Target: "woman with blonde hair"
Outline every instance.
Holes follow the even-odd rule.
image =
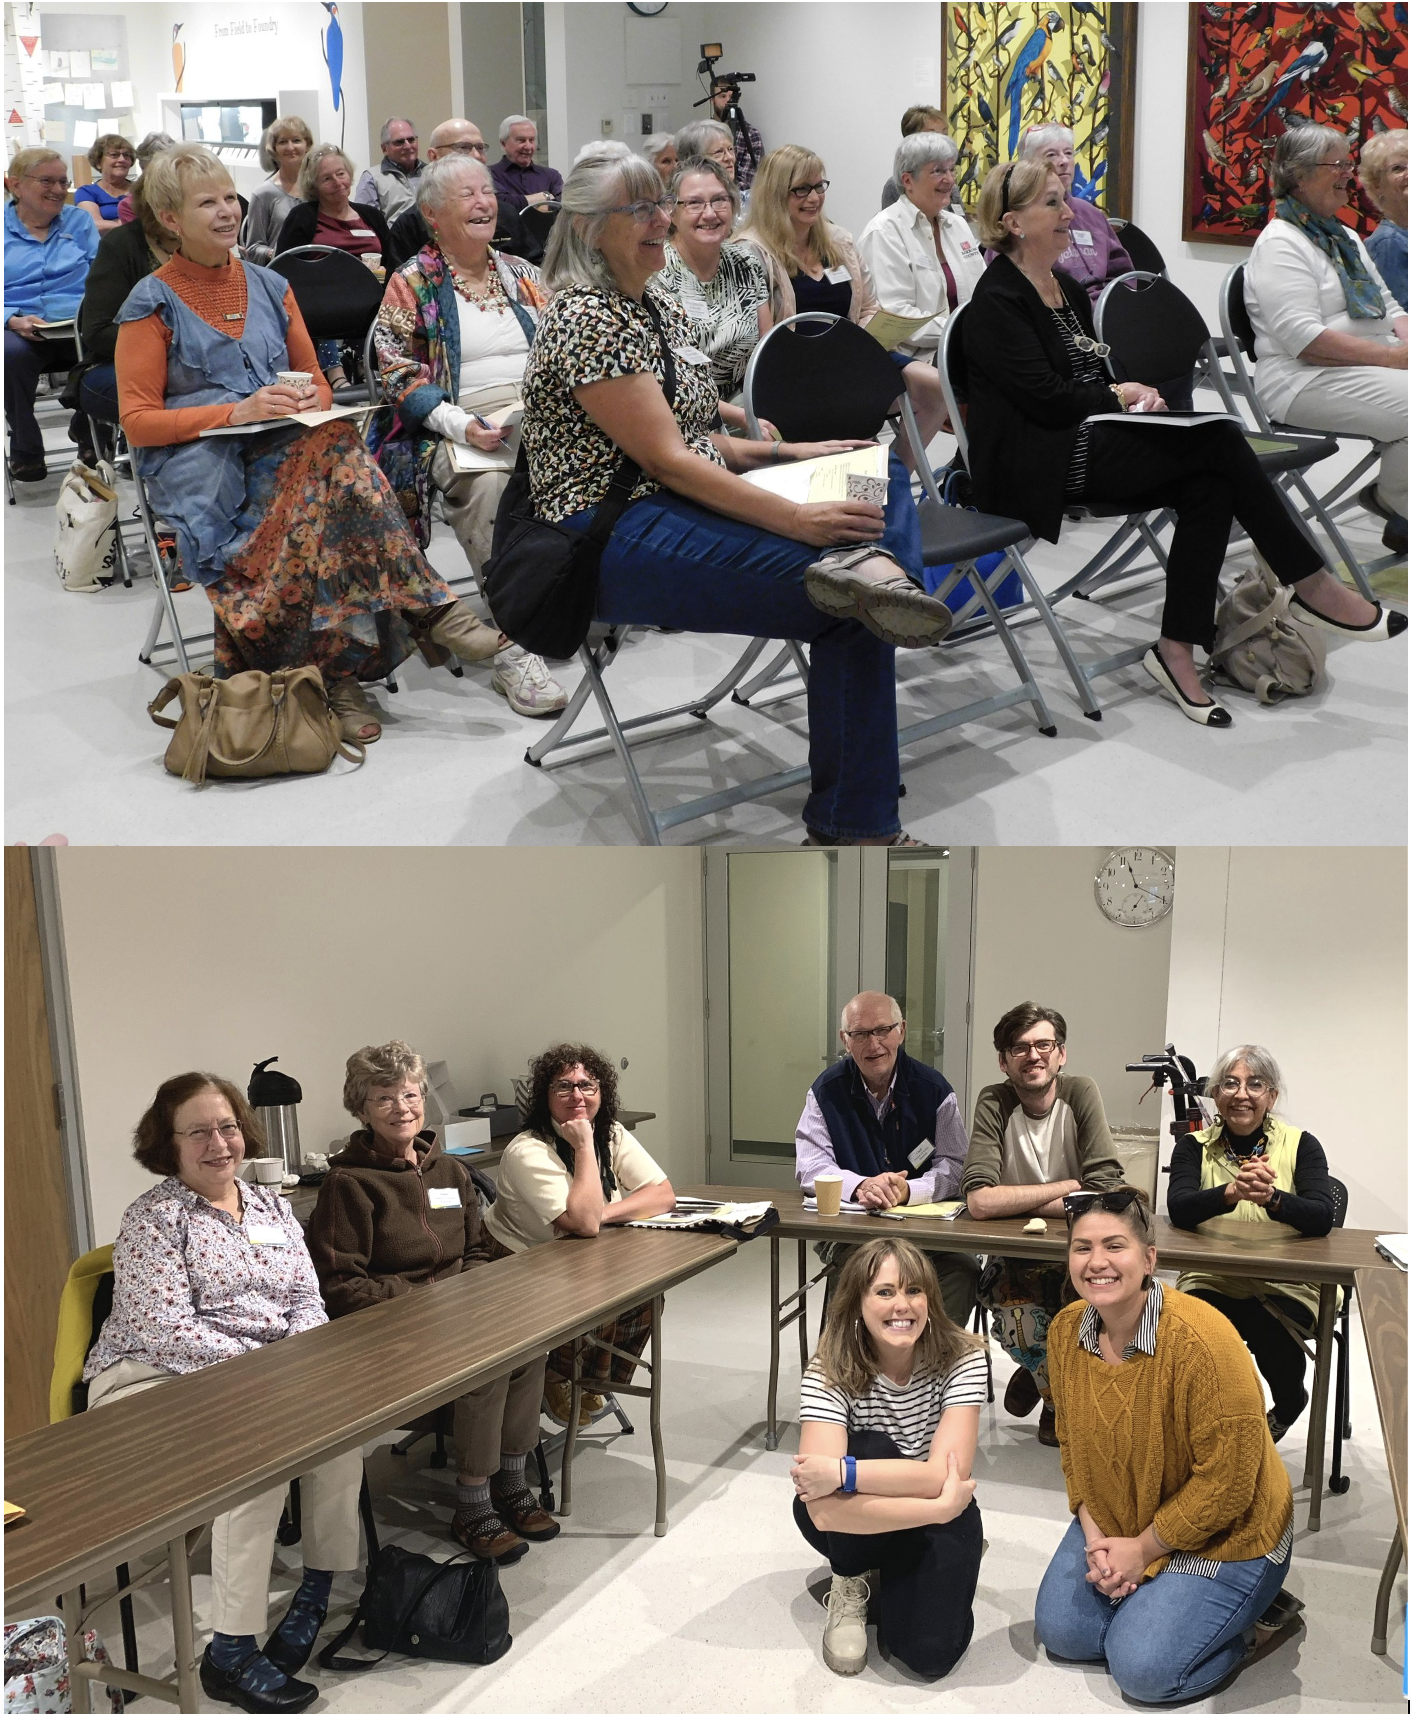
[[[314,146],[314,137],[308,124],[297,115],[278,117],[265,132],[259,148],[260,163],[271,176],[252,193],[244,234],[243,253],[248,260],[263,264],[272,260],[284,220],[300,203],[299,176],[304,158]]]
[[[1408,138],[1406,129],[1376,133],[1361,148],[1357,173],[1362,189],[1384,217],[1364,244],[1387,288],[1405,311],[1407,304],[1408,241],[1407,232],[1408,186]]]
[[[824,1661],[836,1674],[855,1675],[866,1665],[868,1601],[876,1595],[879,1640],[896,1659],[928,1679],[948,1674],[969,1645],[973,1629],[972,1605],[983,1546],[981,1520],[970,1475],[986,1388],[986,1364],[980,1341],[964,1332],[946,1316],[935,1271],[916,1245],[885,1236],[853,1248],[840,1271],[817,1352],[801,1380],[800,1450],[793,1462],[794,1518],[806,1540],[828,1558],[833,1574],[823,1644]]]

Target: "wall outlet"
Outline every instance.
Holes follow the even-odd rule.
[[[603,118],[601,121],[601,135],[606,138],[612,135],[614,127],[613,122],[610,118]]]

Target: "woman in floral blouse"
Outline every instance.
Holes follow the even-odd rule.
[[[298,1223],[275,1189],[239,1180],[236,1172],[248,1149],[258,1155],[265,1145],[261,1129],[235,1085],[210,1074],[192,1071],[165,1081],[135,1130],[137,1161],[163,1179],[126,1209],[114,1247],[114,1305],[85,1364],[89,1409],[323,1324],[327,1320],[317,1279]],[[267,1622],[269,1573],[286,1488],[282,1485],[241,1504],[214,1520],[211,1551],[213,1636],[200,1665],[205,1694],[257,1714],[294,1714],[317,1698],[317,1687],[295,1676],[308,1660],[326,1613],[333,1574],[358,1567],[361,1454],[356,1450],[329,1461],[300,1478],[305,1574],[289,1608],[262,1646],[256,1641]]]

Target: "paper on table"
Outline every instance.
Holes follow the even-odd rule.
[[[840,1212],[866,1214],[870,1211],[863,1205],[854,1200],[842,1199],[840,1205]],[[803,1211],[818,1213],[817,1202],[815,1196],[806,1196],[803,1201]]]
[[[926,327],[937,319],[937,315],[917,317],[903,316],[880,310],[866,325],[866,331],[876,339],[886,351],[891,351],[914,337],[919,330]]]
[[[98,124],[94,121],[75,121],[72,140],[75,149],[87,149],[96,141],[98,134]]]
[[[927,1217],[951,1220],[957,1218],[965,1211],[966,1205],[964,1201],[954,1200],[913,1205],[904,1203],[893,1211],[905,1217]]]
[[[850,473],[887,478],[887,450],[877,444],[854,450],[788,464],[773,465],[745,473],[744,480],[791,501],[812,503],[846,500],[847,477]]]
[[[3,1501],[3,1521],[6,1526],[10,1523],[26,1516],[24,1508],[7,1501]]]
[[[130,108],[134,105],[131,81],[113,81],[109,87],[109,95],[111,109]]]
[[[1406,1273],[1409,1269],[1409,1234],[1379,1234],[1375,1239],[1376,1248]]]
[[[370,415],[379,407],[363,404],[347,406],[335,406],[328,410],[312,410],[247,424],[223,426],[203,431],[199,438],[211,438],[254,433],[295,425],[313,427],[344,418]]]
[[[1127,412],[1107,412],[1094,414],[1084,419],[1085,424],[1108,422],[1155,424],[1172,428],[1199,426],[1214,422],[1233,422],[1243,429],[1245,425],[1241,419],[1229,413],[1212,413],[1157,411],[1145,412],[1135,410]]]

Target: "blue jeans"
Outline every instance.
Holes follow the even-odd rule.
[[[79,400],[81,409],[88,415],[113,424],[119,423],[120,417],[115,365],[96,365],[84,372],[80,386]]]
[[[803,571],[823,551],[726,518],[663,490],[626,508],[602,555],[597,615],[605,622],[793,640],[811,643],[808,702],[811,790],[803,813],[806,827],[831,840],[885,837],[900,830],[897,810],[899,785],[894,650],[852,619],[832,619],[811,604],[804,591]],[[891,455],[885,532],[880,542],[914,578],[922,572],[920,527],[905,468]],[[587,528],[594,514],[587,510],[563,521],[571,528]]]
[[[1074,1661],[1105,1661],[1120,1690],[1141,1703],[1159,1703],[1199,1697],[1209,1692],[1239,1664],[1246,1652],[1242,1633],[1264,1612],[1284,1582],[1293,1554],[1278,1566],[1265,1558],[1221,1563],[1214,1578],[1165,1570],[1116,1605],[1085,1580],[1087,1569],[1082,1528],[1075,1517],[1045,1573],[1036,1600],[1035,1639],[1055,1656]]]

